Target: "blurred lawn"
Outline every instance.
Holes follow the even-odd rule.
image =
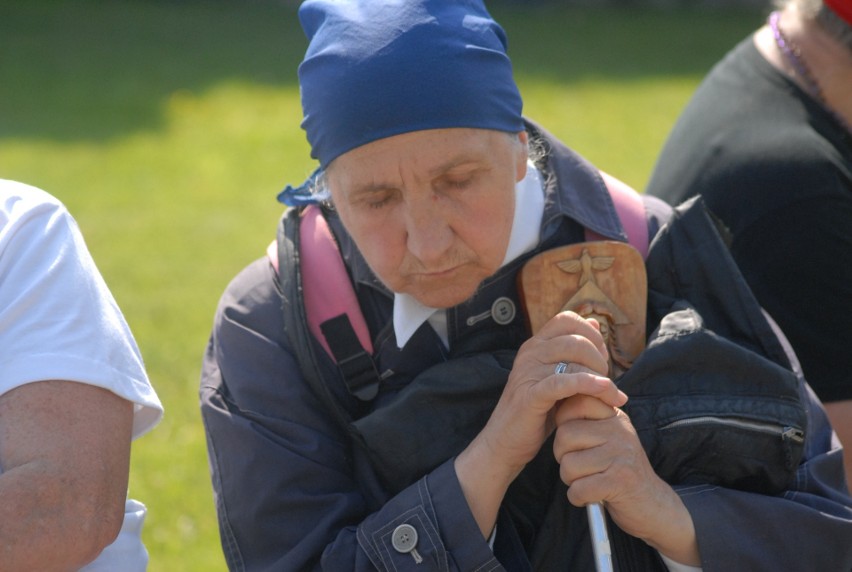
[[[0,0],[0,176],[37,185],[61,198],[77,218],[95,258],[132,327],[167,413],[161,425],[134,445],[130,493],[150,507],[145,533],[153,571],[223,571],[197,399],[199,366],[217,299],[230,278],[272,240],[281,208],[273,198],[284,183],[301,181],[313,168],[301,129],[296,70],[305,45],[291,2],[252,1]],[[602,168],[640,189],[645,185],[657,153],[678,112],[707,70],[726,50],[760,24],[763,13],[736,11],[658,11],[549,8],[523,9],[500,4],[491,9],[506,29],[526,112]]]

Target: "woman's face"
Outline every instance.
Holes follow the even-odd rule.
[[[526,133],[514,134],[482,129],[454,128],[417,131],[375,141],[352,150],[335,159],[327,169],[327,178],[333,202],[345,226],[373,271],[393,292],[409,294],[425,305],[437,308],[451,307],[469,298],[483,280],[498,270],[505,256],[514,216],[515,183],[525,177],[527,157]]]

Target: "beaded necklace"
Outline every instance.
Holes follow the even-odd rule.
[[[819,84],[807,66],[801,54],[799,47],[789,40],[781,30],[779,25],[780,19],[780,13],[776,11],[770,14],[768,22],[778,48],[792,66],[797,74],[805,83],[809,91],[848,133],[852,133],[852,129],[846,121],[829,105]]]

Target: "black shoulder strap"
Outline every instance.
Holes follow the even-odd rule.
[[[369,401],[377,396],[380,383],[380,377],[371,356],[361,344],[348,316],[344,313],[322,322],[319,326],[331,353],[341,372],[348,390],[352,395],[362,401]]]

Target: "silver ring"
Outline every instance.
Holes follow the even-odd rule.
[[[565,372],[568,368],[568,364],[564,362],[559,362],[555,367],[554,373],[557,374],[561,374]]]

